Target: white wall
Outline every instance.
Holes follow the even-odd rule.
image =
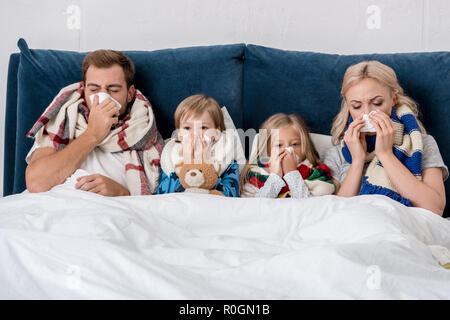
[[[100,48],[110,48],[120,50],[147,50],[197,45],[236,43],[252,43],[285,49],[315,51],[331,53],[377,53],[450,50],[450,0],[339,0],[192,0],[126,0],[28,0],[14,1],[0,0],[0,181],[0,196],[3,192],[3,178],[4,114],[6,95],[7,66],[10,54],[18,51],[16,44],[20,37],[25,38],[31,48],[46,48],[83,51],[88,51]],[[73,4],[78,11],[69,11]]]

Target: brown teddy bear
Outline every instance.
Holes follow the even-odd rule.
[[[194,163],[186,164],[182,162],[175,166],[175,172],[179,178],[180,182],[185,189],[185,192],[204,193],[224,196],[224,194],[219,191],[212,189],[216,184],[219,177],[218,173],[220,172],[220,165],[216,163],[212,164],[210,163],[206,163],[196,164]]]

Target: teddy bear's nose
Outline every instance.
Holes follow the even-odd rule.
[[[194,177],[195,175],[196,177],[196,173],[195,172],[191,172],[190,175]]]

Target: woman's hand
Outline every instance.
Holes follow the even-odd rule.
[[[351,154],[352,158],[352,162],[359,162],[363,164],[366,160],[367,144],[365,138],[366,134],[359,131],[365,126],[365,122],[361,117],[353,121],[349,126],[347,130],[344,135],[344,140]]]
[[[269,162],[269,169],[271,173],[274,173],[281,177],[283,177],[282,161],[286,155],[287,151],[283,150],[285,151],[280,152],[280,150],[276,149],[277,150],[272,150]]]
[[[383,112],[378,112],[370,115],[370,120],[371,124],[375,127],[376,131],[376,142],[374,151],[380,162],[382,158],[393,155],[392,147],[393,147],[395,133],[396,131],[391,120],[389,116]]]

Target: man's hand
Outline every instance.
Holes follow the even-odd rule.
[[[105,196],[126,196],[130,195],[129,191],[121,185],[113,180],[105,176],[98,174],[94,174],[92,175],[84,176],[76,179],[78,181],[74,188],[81,190],[96,193]]]
[[[110,132],[113,125],[118,123],[119,110],[117,108],[115,103],[111,99],[107,99],[100,104],[98,102],[98,96],[95,96],[94,101],[90,109],[88,123],[88,127],[86,131],[87,134],[92,136],[98,144],[105,139]]]

